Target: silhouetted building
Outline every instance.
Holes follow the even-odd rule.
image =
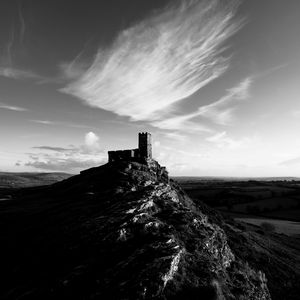
[[[147,132],[141,133],[139,133],[138,138],[138,149],[122,150],[112,151],[108,151],[108,157],[109,162],[111,162],[123,160],[135,160],[152,159],[152,151],[151,134]]]

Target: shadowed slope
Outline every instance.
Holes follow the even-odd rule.
[[[244,261],[235,256],[228,244],[225,232],[197,207],[174,182],[170,182],[166,172],[156,161],[150,161],[147,165],[134,162],[122,162],[109,164],[85,171],[78,175],[57,184],[34,191],[28,191],[15,200],[1,204],[0,227],[2,256],[5,260],[1,270],[5,278],[1,286],[0,299],[154,299],[270,299],[264,274],[260,271],[255,271]]]

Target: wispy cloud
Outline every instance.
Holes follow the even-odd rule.
[[[221,148],[237,149],[239,148],[246,147],[252,144],[256,139],[255,137],[249,138],[245,137],[240,139],[234,139],[229,136],[228,136],[227,132],[223,131],[207,138],[206,137],[206,141],[213,143],[218,147]]]
[[[29,70],[24,70],[12,67],[0,67],[0,76],[13,79],[29,79],[42,80],[43,78],[43,77]]]
[[[22,8],[22,1],[20,1],[18,7],[18,13],[20,25],[20,34],[19,39],[21,46],[23,43],[23,42],[25,34],[26,28],[25,19],[23,15]]]
[[[86,42],[86,43],[81,51],[75,57],[72,61],[68,62],[64,62],[59,64],[59,67],[61,74],[57,80],[65,83],[70,81],[71,80],[75,80],[79,78],[89,67],[89,63],[86,59],[84,60],[83,58],[86,51],[89,43],[91,39]]]
[[[4,54],[4,58],[2,58],[3,61],[5,57],[6,59],[8,64],[11,65],[12,63],[12,49],[14,44],[15,34],[14,26],[12,26],[9,37],[8,41],[6,45],[6,53]]]
[[[190,121],[197,117],[201,117],[212,121],[218,124],[223,125],[227,125],[231,123],[233,119],[234,112],[240,100],[248,99],[249,95],[249,90],[251,86],[252,82],[252,78],[247,78],[242,81],[236,86],[228,90],[226,95],[220,99],[208,105],[202,106],[194,112],[187,114],[174,117],[167,118],[163,120],[155,121],[151,123],[153,126],[158,127],[162,129],[183,131],[187,130],[192,131],[197,131],[210,132],[211,130],[208,126],[204,125],[202,119],[202,124],[198,121]]]
[[[28,109],[22,107],[9,105],[4,103],[0,103],[0,109],[4,109],[8,110],[21,112],[28,111]]]
[[[59,147],[43,146],[36,146],[31,148],[34,148],[32,149],[46,150],[58,152],[67,152],[72,151],[75,149],[73,148],[65,148]]]
[[[25,54],[23,41],[25,36],[26,26],[25,20],[22,9],[22,1],[19,1],[18,3],[17,18],[18,22],[13,22],[10,32],[8,40],[2,51],[0,53],[0,76],[12,79],[21,80],[28,79],[40,81],[45,79],[42,76],[37,74],[30,69],[21,67],[15,62],[18,61],[18,54],[22,53],[23,56]]]
[[[279,164],[279,165],[288,166],[300,165],[300,157],[295,157],[297,158],[291,158],[293,159],[286,160],[280,163]]]
[[[161,133],[163,137],[168,139],[177,141],[181,142],[185,142],[187,138],[186,135],[183,134],[177,131],[173,132],[170,132],[166,131],[162,133]]]
[[[45,125],[59,125],[60,123],[52,121],[44,120],[29,120],[32,122]]]
[[[62,76],[56,80],[59,82],[60,81],[65,83],[67,79],[68,80],[73,80],[78,79],[87,68],[88,68],[87,64],[80,62],[76,61],[80,58],[81,52],[72,62],[68,63],[61,63],[59,66],[60,72],[61,70]]]
[[[83,100],[86,104],[108,110],[122,116],[127,116],[134,120],[155,120],[175,103],[188,97],[224,73],[229,65],[229,59],[222,56],[225,41],[240,29],[242,22],[233,19],[238,5],[238,1],[229,1],[225,4],[219,0],[201,1],[182,0],[180,5],[169,7],[161,12],[151,16],[140,23],[123,31],[109,48],[99,50],[90,68],[77,80],[62,89],[65,93],[73,95]]]
[[[218,124],[227,125],[231,123],[233,118],[233,113],[236,107],[240,100],[246,100],[249,96],[249,90],[251,86],[252,82],[252,78],[247,78],[242,81],[235,87],[228,90],[226,95],[217,101],[211,104],[204,106],[200,107],[198,111],[193,116],[201,116],[209,119]]]
[[[210,132],[211,130],[210,128],[205,125],[198,122],[194,122],[190,121],[189,120],[195,117],[194,113],[192,114],[188,114],[186,115],[167,118],[163,120],[155,121],[151,122],[151,126],[152,125],[161,129],[168,130],[184,131],[195,132],[195,131]]]
[[[292,116],[296,118],[299,118],[300,116],[300,110],[293,110],[291,113]]]
[[[36,123],[44,125],[57,126],[62,126],[75,128],[92,129],[94,128],[91,126],[80,124],[71,123],[65,122],[56,121],[42,120],[33,119],[29,121],[35,123]]]
[[[287,63],[276,65],[270,68],[258,73],[254,75],[255,78],[260,79],[260,78],[268,76],[287,67],[291,64],[291,62],[287,62]]]

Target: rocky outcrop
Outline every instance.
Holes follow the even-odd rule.
[[[237,258],[229,246],[225,232],[206,215],[200,209],[168,176],[166,170],[153,160],[149,160],[144,164],[133,162],[118,162],[84,171],[79,175],[53,186],[45,192],[46,210],[43,214],[45,223],[41,222],[42,230],[36,238],[37,243],[43,241],[42,251],[37,251],[38,258],[31,257],[31,262],[42,261],[46,254],[54,255],[54,264],[59,270],[50,269],[46,282],[35,276],[26,279],[21,288],[12,288],[1,295],[7,300],[17,296],[21,299],[20,290],[24,293],[24,285],[28,286],[26,298],[40,297],[48,299],[68,298],[77,299],[245,299],[270,299],[265,276],[260,270],[254,270],[247,262]],[[45,243],[45,235],[48,231],[58,240]],[[55,215],[55,230],[51,230],[52,223]],[[32,226],[25,234],[32,234]],[[37,198],[32,194],[29,201]],[[41,272],[38,266],[34,272]],[[63,212],[59,206],[64,206]]]

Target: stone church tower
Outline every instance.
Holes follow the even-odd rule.
[[[148,159],[152,159],[152,147],[151,138],[151,134],[147,132],[143,133],[144,132],[140,133],[139,132],[138,147],[140,154],[140,156]]]

